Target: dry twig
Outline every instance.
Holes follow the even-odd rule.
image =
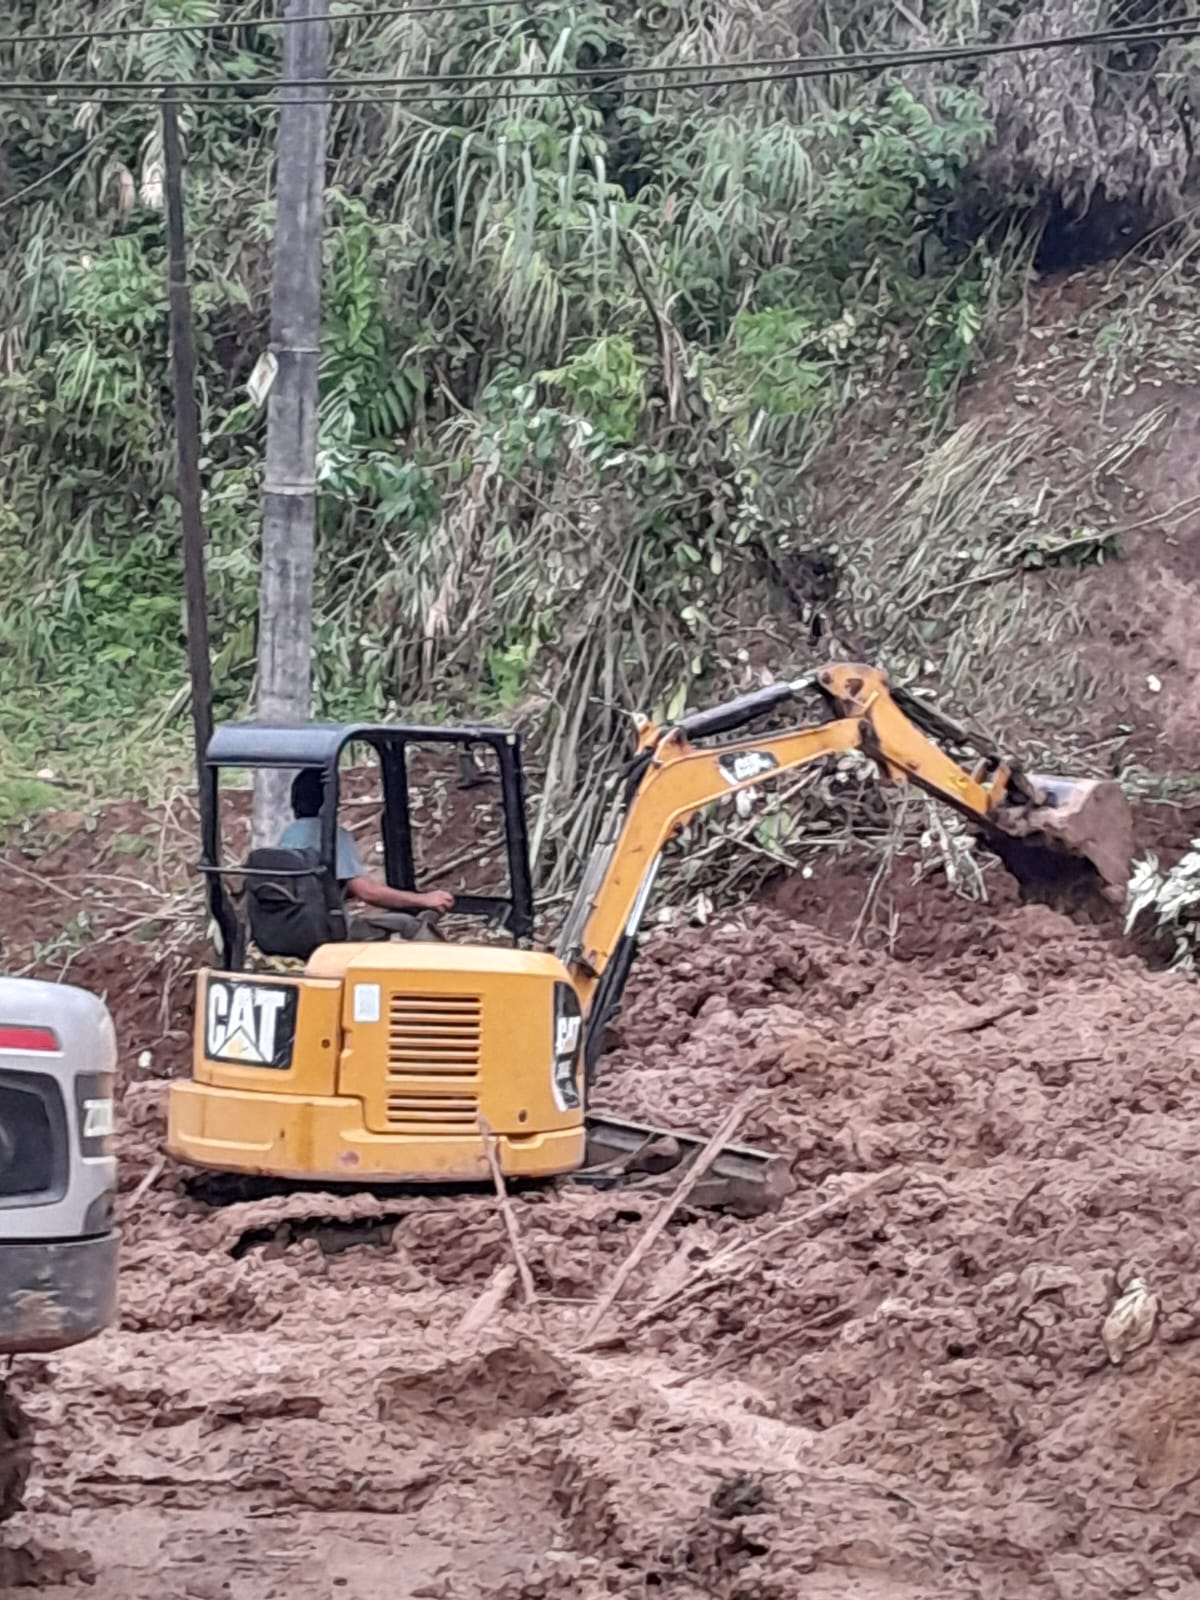
[[[678,1289],[647,1307],[635,1320],[634,1327],[640,1328],[655,1320],[671,1307],[686,1303],[706,1292],[745,1258],[760,1252],[763,1246],[796,1229],[824,1221],[877,1192],[891,1192],[903,1183],[908,1175],[903,1168],[892,1166],[856,1187],[777,1224],[766,1232],[727,1247],[701,1264],[689,1280]]]
[[[480,1116],[479,1126],[483,1136],[497,1200],[501,1212],[525,1302],[532,1307],[537,1305],[537,1296],[531,1271],[522,1247],[517,1221],[508,1194],[499,1159],[497,1139],[485,1118]]]
[[[153,1186],[161,1175],[165,1167],[166,1157],[160,1154],[144,1175],[130,1197],[127,1208],[128,1214],[134,1211],[142,1198]]]
[[[619,1268],[597,1304],[580,1340],[581,1349],[589,1343],[626,1283],[688,1197],[737,1130],[757,1096],[753,1090],[742,1095],[692,1164],[681,1181],[649,1224]]]
[[[944,1032],[950,1034],[968,1034],[982,1031],[1012,1015],[1020,1013],[1031,1014],[1037,1009],[1036,1003],[1032,1001],[1026,996],[1021,997],[980,1010],[964,1020],[948,1024]]]

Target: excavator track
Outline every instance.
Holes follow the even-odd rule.
[[[603,1190],[639,1187],[671,1188],[680,1181],[708,1143],[706,1136],[631,1121],[599,1110],[586,1115],[587,1142],[584,1168],[556,1180]],[[785,1158],[749,1145],[727,1144],[717,1154],[690,1193],[688,1204],[703,1209],[721,1209],[746,1218],[774,1210],[793,1187]],[[184,1180],[190,1197],[213,1208],[288,1195],[370,1192],[382,1200],[398,1200],[409,1192],[459,1194],[465,1186],[451,1183],[441,1185],[390,1183],[340,1185],[318,1180],[307,1182],[243,1174],[197,1172]],[[518,1185],[534,1187],[547,1180],[530,1179]]]

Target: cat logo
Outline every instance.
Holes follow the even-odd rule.
[[[573,1059],[577,1050],[581,1031],[582,1019],[578,1016],[563,1015],[556,1018],[556,1031],[555,1054]]]
[[[779,760],[770,752],[751,750],[723,756],[717,761],[722,777],[731,785],[738,785],[757,778],[777,769]]]
[[[582,1037],[582,1018],[579,1000],[574,991],[567,984],[559,983],[555,985],[554,1006],[553,1058],[551,1080],[552,1090],[557,1108],[561,1112],[578,1110],[581,1106],[579,1075],[579,1054]]]
[[[297,990],[294,985],[239,982],[210,978],[207,985],[205,1053],[209,1059],[244,1065],[286,1070],[291,1065],[297,1012]]]

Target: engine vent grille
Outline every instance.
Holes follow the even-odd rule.
[[[479,1098],[482,1009],[481,997],[470,994],[393,994],[389,1000],[388,1067],[386,1114],[387,1126],[414,1132],[461,1131],[477,1129]]]

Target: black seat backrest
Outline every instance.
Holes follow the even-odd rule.
[[[344,918],[330,909],[319,870],[320,858],[316,850],[277,848],[254,849],[248,856],[246,885],[251,937],[263,954],[308,960],[319,946],[345,938]],[[261,873],[280,876],[257,876]]]

